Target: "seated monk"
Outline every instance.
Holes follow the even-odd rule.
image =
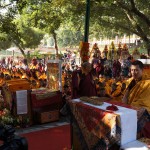
[[[25,73],[23,73],[21,79],[25,79],[29,80],[29,78],[27,74]]]
[[[98,82],[99,88],[97,92],[98,97],[102,97],[105,98],[103,97],[111,99],[111,96],[108,94],[107,94],[105,86],[103,83],[99,82],[99,84]],[[105,100],[107,100],[106,98]]]
[[[40,87],[40,83],[39,83],[38,79],[36,79],[32,77],[30,77],[30,85],[31,89],[36,89]]]
[[[106,80],[101,83],[104,85],[106,94],[110,96],[111,98],[111,88],[108,81]]]
[[[122,84],[121,81],[117,81],[117,82],[112,83],[111,88],[111,96],[114,102],[115,101],[121,101],[124,94],[125,88],[126,88],[126,84],[123,82]]]
[[[99,82],[103,82],[105,79],[105,77],[104,76],[100,74],[99,77]]]
[[[142,107],[146,108],[150,113],[150,82],[149,78],[145,75],[143,74],[143,70],[144,66],[142,62],[138,60],[136,60],[131,63],[131,74],[132,76],[126,83],[127,88],[126,88],[124,96],[122,100],[125,103],[132,105],[133,106]]]
[[[111,97],[115,100],[116,100],[120,97],[121,93],[121,86],[116,84],[115,81],[113,84],[112,82],[111,89]]]

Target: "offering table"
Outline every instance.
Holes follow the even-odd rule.
[[[111,102],[107,102],[100,106],[93,105],[83,102],[80,99],[70,100],[69,104],[71,112],[72,138],[72,144],[74,149],[82,150],[86,149],[86,150],[90,149],[91,150],[102,150],[111,149],[115,144],[119,146],[115,149],[115,150],[125,143],[133,141],[140,137],[140,134],[142,129],[146,123],[150,121],[150,118],[148,112],[144,109],[134,108],[134,109],[127,105],[126,105],[119,103],[113,103],[119,108],[118,112],[110,111],[106,110],[105,107],[111,105]]]
[[[48,89],[38,89],[31,92],[31,106],[32,112],[34,123],[44,123],[59,120],[59,111],[62,104],[62,99],[61,92],[59,91],[51,91]]]

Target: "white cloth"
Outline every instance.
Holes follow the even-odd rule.
[[[117,106],[119,110],[118,111],[114,111],[114,113],[119,115],[120,116],[121,124],[121,145],[124,145],[125,144],[136,140],[137,132],[137,111],[132,109],[127,108],[119,106]],[[83,102],[87,105],[91,105],[90,106],[104,110],[108,111],[106,109],[107,106],[111,106],[112,104],[104,102],[103,105],[99,106],[88,103]],[[80,102],[82,100],[78,99],[75,99],[72,101],[76,102]]]
[[[126,150],[148,150],[150,149],[146,147],[148,146],[144,143],[137,140],[134,141],[129,143],[128,143],[122,146],[121,149]]]

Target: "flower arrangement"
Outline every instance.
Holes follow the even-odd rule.
[[[79,48],[80,52],[81,61],[84,62],[90,61],[89,60],[90,56],[89,51],[89,43],[87,42],[82,42],[81,40]]]
[[[15,117],[11,115],[10,111],[6,108],[0,111],[0,122],[5,125],[5,124],[8,125],[13,125],[15,127],[20,127],[18,128],[23,127],[28,127],[29,125],[29,118],[27,117],[17,116]]]
[[[18,128],[21,128],[19,127],[24,128],[31,126],[28,124],[30,124],[29,119],[29,117],[28,116],[24,116],[20,115],[16,117],[15,116],[13,123],[14,126]]]
[[[11,115],[10,116],[10,111],[6,108],[5,108],[1,110],[0,113],[0,122],[3,124],[13,124],[13,119]]]
[[[23,116],[13,116],[11,113],[9,106],[4,100],[2,95],[0,95],[0,120],[1,124],[8,125],[13,125],[15,127],[25,127],[29,126],[29,117]]]

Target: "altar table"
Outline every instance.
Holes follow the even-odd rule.
[[[93,150],[104,150],[111,149],[111,148],[114,144],[121,145],[122,132],[120,120],[120,116],[114,112],[108,111],[101,109],[88,105],[84,102],[71,100],[72,101],[69,101],[70,110],[72,115],[71,117],[72,131],[72,144],[74,149]],[[137,133],[137,137],[138,139],[141,135],[142,128],[144,127],[145,123],[150,121],[150,117],[147,111],[143,108],[139,109],[140,108],[130,108],[132,107],[124,104],[114,102],[115,105],[120,106],[131,109],[137,111],[137,129],[136,127]],[[127,124],[128,126],[128,121]]]
[[[35,124],[38,123],[45,123],[50,121],[54,121],[59,119],[59,111],[61,107],[62,103],[62,96],[60,91],[53,91],[55,92],[50,91],[47,89],[42,89],[44,90],[39,89],[31,92],[31,105],[33,121]]]

